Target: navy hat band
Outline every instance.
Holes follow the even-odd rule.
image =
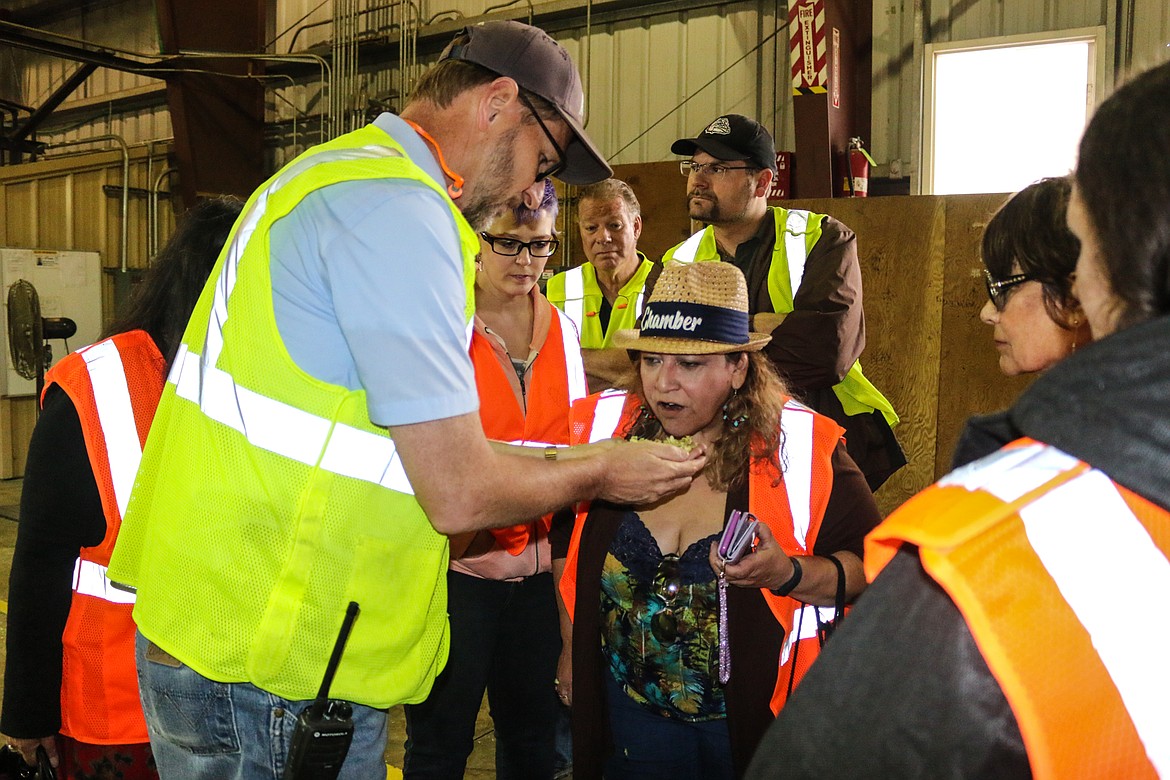
[[[647,304],[640,319],[639,332],[640,337],[653,337],[697,340],[733,344],[747,344],[749,340],[749,317],[746,312],[735,309],[692,303],[656,301]]]

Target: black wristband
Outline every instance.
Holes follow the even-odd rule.
[[[793,566],[793,572],[788,580],[776,588],[771,591],[778,596],[788,596],[800,583],[803,574],[801,565],[797,557],[790,557],[789,559]]]

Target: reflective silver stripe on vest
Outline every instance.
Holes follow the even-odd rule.
[[[590,443],[612,438],[621,420],[622,411],[625,403],[626,392],[618,390],[605,390],[601,395],[595,409],[589,439]]]
[[[102,599],[113,603],[128,604],[134,604],[136,598],[134,593],[120,589],[109,580],[106,567],[92,561],[78,559],[75,564],[73,579],[73,590],[77,593]]]
[[[671,259],[685,263],[690,263],[694,261],[696,256],[704,234],[707,228],[694,234],[681,244],[674,252]]]
[[[325,150],[303,157],[288,168],[266,188],[261,191],[241,221],[238,229],[232,238],[221,273],[215,282],[215,295],[205,340],[204,353],[205,362],[212,365],[217,363],[223,348],[223,327],[227,320],[227,301],[235,284],[240,258],[265,212],[269,196],[299,175],[317,165],[330,162],[395,157],[402,157],[401,151],[378,144],[357,148]]]
[[[537,448],[555,447],[562,448],[569,446],[563,443],[556,443],[533,440],[510,440],[512,441],[501,442],[514,446]]]
[[[1167,704],[1170,700],[1170,669],[1165,655],[1170,644],[1170,622],[1150,616],[1150,604],[1165,604],[1170,595],[1170,563],[1106,475],[1093,469],[1041,496],[1019,511],[1029,543],[1090,638],[1091,643],[1116,688],[1151,761],[1160,776],[1170,777],[1170,741],[1167,737]],[[1103,549],[1107,549],[1111,560],[1122,561],[1127,592],[1141,597],[1119,596],[1114,588],[1102,587],[1098,577]]]
[[[176,385],[176,395],[197,404],[206,416],[241,433],[251,445],[277,454],[311,467],[317,466],[336,474],[377,484],[397,492],[414,495],[392,439],[340,423],[332,426],[329,420],[239,386],[227,372],[205,363],[183,343],[180,348],[168,380]]]
[[[993,495],[1006,503],[1011,503],[1077,465],[1079,461],[1055,448],[1038,443],[1026,446],[1004,449],[952,472],[937,482],[939,487],[958,486],[970,491],[982,490]]]
[[[584,274],[582,265],[565,272],[564,276],[565,296],[563,313],[573,322],[578,334],[584,333],[584,285],[583,278]]]
[[[107,459],[119,515],[124,514],[142,456],[142,452],[132,402],[124,369],[119,350],[111,339],[78,350],[83,359],[91,381],[99,422],[105,442]]]
[[[788,210],[785,227],[785,247],[786,259],[790,280],[790,290],[794,298],[801,284],[807,260],[806,236],[810,212],[803,210]]]
[[[554,306],[553,310],[559,319],[568,385],[569,406],[575,401],[588,395],[587,384],[581,354],[581,350],[577,331],[566,313],[562,312]]]
[[[784,483],[788,498],[794,536],[802,551],[808,555],[807,536],[811,522],[811,500],[813,457],[814,413],[802,404],[790,400],[785,404],[781,418],[782,444],[779,461],[784,467]],[[796,610],[793,617],[794,627],[785,637],[781,653],[781,664],[786,663],[792,648],[798,640],[816,638],[818,629],[817,614],[823,623],[835,619],[835,608],[804,605]]]
[[[410,495],[414,494],[391,439],[323,418],[237,385],[230,374],[215,366],[223,350],[223,328],[228,316],[228,301],[237,278],[239,260],[265,212],[269,196],[312,167],[329,162],[402,157],[400,151],[385,145],[369,145],[358,148],[323,150],[295,162],[257,196],[234,235],[218,278],[202,356],[181,345],[168,381],[175,383],[177,395],[198,404],[203,414],[241,433],[253,445],[309,466],[313,466]],[[470,344],[471,324],[466,337]]]
[[[788,497],[795,539],[802,549],[807,553],[807,536],[811,521],[811,500],[813,425],[814,417],[810,409],[791,401],[785,404],[781,418],[782,446],[779,462],[784,465],[784,482]]]
[[[818,634],[818,625],[817,618],[819,613],[821,623],[827,623],[835,619],[836,612],[834,607],[819,607],[806,604],[796,609],[793,618],[794,629],[786,634],[781,652],[780,664],[783,665],[787,663],[793,647],[797,641],[815,638]]]

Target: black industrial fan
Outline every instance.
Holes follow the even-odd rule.
[[[9,287],[7,297],[7,318],[9,349],[14,370],[24,379],[35,379],[38,404],[44,385],[44,374],[52,362],[52,353],[48,339],[67,339],[76,334],[77,326],[72,319],[61,317],[46,318],[41,316],[39,296],[34,286],[26,280],[19,279]]]

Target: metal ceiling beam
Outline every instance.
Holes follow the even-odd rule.
[[[27,120],[13,132],[9,134],[8,139],[14,142],[22,141],[34,133],[47,117],[70,95],[99,67],[94,63],[83,63],[65,82],[61,84],[45,102],[35,109]]]
[[[61,58],[116,70],[157,77],[161,77],[171,67],[165,63],[145,63],[127,58],[101,49],[79,47],[54,38],[50,35],[36,34],[23,26],[0,20],[0,42],[24,49]]]

